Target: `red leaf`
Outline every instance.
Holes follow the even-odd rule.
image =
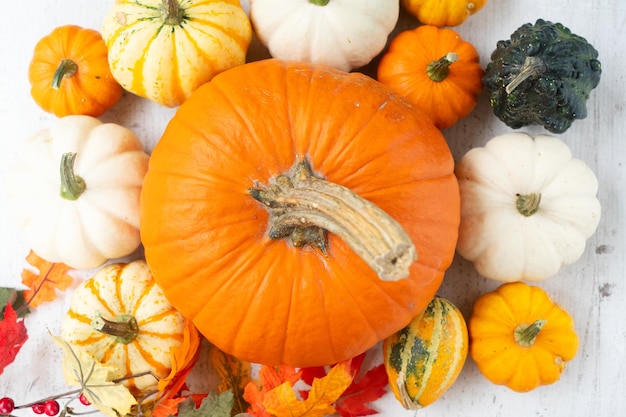
[[[26,328],[23,319],[18,319],[18,315],[10,304],[7,304],[4,313],[3,321],[0,321],[0,376],[6,367],[14,361],[19,351],[28,338]]]
[[[374,401],[386,394],[386,387],[388,383],[388,379],[384,365],[384,363],[371,369],[358,380],[355,378],[351,384],[335,403],[335,407],[338,413],[343,417],[356,417],[376,414],[379,412],[365,405]],[[314,378],[320,378],[326,375],[326,367],[312,367],[302,369],[302,380],[310,386]],[[365,352],[352,359],[351,364],[351,373],[356,376],[360,375],[365,356]],[[308,391],[302,390],[298,392],[305,400],[308,396]]]
[[[372,415],[379,412],[365,405],[382,397],[386,392],[386,387],[388,383],[388,379],[384,365],[383,363],[370,369],[358,382],[353,382],[337,401],[334,406],[342,417],[352,417]]]

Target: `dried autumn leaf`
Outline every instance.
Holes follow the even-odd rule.
[[[191,320],[186,320],[183,332],[183,340],[181,345],[171,351],[172,359],[172,364],[170,374],[166,377],[159,380],[157,388],[159,392],[163,392],[167,389],[176,392],[178,392],[185,381],[187,375],[198,359],[199,354],[200,338],[199,333]]]
[[[187,399],[180,404],[178,410],[178,417],[230,417],[233,406],[233,393],[229,391],[226,391],[220,394],[211,393],[207,396],[203,400],[199,406],[197,406],[194,400],[190,398]]]
[[[18,318],[18,315],[10,303],[5,306],[3,319],[0,323],[0,376],[6,367],[14,361],[23,344],[25,343],[28,338],[27,331],[23,319]]]
[[[221,383],[218,388],[218,392],[222,392],[231,391],[233,395],[233,414],[237,414],[245,412],[248,408],[249,404],[244,398],[244,391],[247,384],[252,381],[251,376],[251,364],[226,353],[214,346],[211,346],[209,353],[210,362],[218,375],[221,379]]]
[[[104,365],[96,360],[80,346],[70,344],[58,336],[53,336],[53,340],[62,350],[62,366],[65,379],[67,385],[81,387],[82,392],[92,405],[107,416],[116,417],[127,415],[137,403],[136,399],[124,385],[113,381],[114,368]]]
[[[24,296],[30,307],[36,307],[45,302],[53,301],[57,296],[57,290],[64,291],[72,284],[73,278],[66,273],[72,269],[63,263],[52,263],[45,260],[40,257],[31,250],[26,259],[28,263],[38,270],[38,274],[29,269],[24,268],[22,272],[22,283],[28,287],[24,292]]]
[[[4,311],[4,308],[10,303],[16,312],[19,317],[25,317],[30,311],[27,306],[25,302],[24,295],[24,291],[13,288],[0,287],[0,312]]]
[[[291,383],[286,382],[266,393],[263,400],[263,405],[266,411],[277,417],[323,417],[330,414],[334,414],[336,410],[333,405],[335,402],[350,385],[353,379],[353,375],[350,368],[350,361],[346,361],[333,366],[325,377],[314,379],[311,390],[306,400],[300,400],[298,399]]]
[[[245,387],[243,397],[250,405],[247,411],[255,417],[271,417],[271,414],[266,411],[263,402],[266,393],[286,382],[292,386],[302,377],[302,371],[295,370],[296,368],[284,365],[274,367],[263,365],[259,371],[259,383],[249,382]]]
[[[359,379],[352,382],[352,383],[335,403],[335,407],[338,413],[343,417],[358,417],[376,414],[379,412],[365,405],[377,400],[387,393],[386,388],[388,381],[388,377],[383,363],[372,368]],[[357,367],[353,367],[354,375],[359,375],[362,360]]]

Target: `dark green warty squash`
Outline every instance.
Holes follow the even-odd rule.
[[[561,24],[538,19],[534,25],[530,23],[524,24],[512,34],[510,39],[499,41],[486,68],[483,83],[490,96],[490,102],[496,116],[510,127],[515,129],[528,125],[542,125],[549,131],[555,133],[564,133],[575,119],[584,119],[587,114],[586,103],[591,91],[598,85],[601,74],[601,66],[597,50],[582,37],[575,34]]]

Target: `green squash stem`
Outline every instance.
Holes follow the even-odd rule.
[[[139,328],[136,320],[133,316],[127,315],[122,315],[117,317],[113,320],[106,319],[99,314],[98,313],[91,323],[91,327],[100,332],[106,334],[115,338],[116,342],[124,344],[131,343],[137,336],[139,332]]]
[[[527,217],[528,217],[534,214],[538,211],[541,199],[541,193],[532,193],[524,195],[517,194],[516,206],[519,213]]]
[[[539,76],[544,73],[547,69],[546,65],[543,59],[539,57],[535,56],[527,56],[522,67],[520,71],[513,79],[510,83],[506,85],[505,90],[508,95],[515,90],[522,82],[529,78],[535,78]]]
[[[430,79],[435,82],[440,82],[444,80],[448,75],[450,70],[449,69],[450,65],[458,60],[458,55],[454,52],[450,52],[438,60],[432,60],[427,67],[426,72]]]
[[[523,347],[531,347],[535,342],[537,336],[543,327],[546,323],[546,320],[539,319],[529,325],[524,324],[520,325],[515,329],[514,334],[515,342],[519,345]]]
[[[310,3],[315,5],[324,6],[328,4],[330,0],[309,0],[309,4]]]
[[[65,199],[72,201],[76,201],[86,189],[86,185],[83,179],[75,174],[74,169],[74,162],[77,154],[69,152],[62,155],[60,167],[60,173],[61,185],[60,196]]]
[[[162,11],[165,25],[175,26],[179,25],[183,19],[183,11],[180,7],[179,0],[162,0]]]
[[[61,83],[64,78],[69,78],[75,75],[78,69],[78,65],[74,61],[70,59],[63,59],[59,64],[53,76],[52,83],[52,88],[56,90],[60,88]]]
[[[277,176],[269,186],[260,186],[249,189],[250,196],[263,204],[270,214],[269,235],[270,239],[289,238],[295,247],[309,245],[317,249],[326,256],[326,231],[338,236],[377,273],[380,279],[386,281],[394,281],[408,277],[410,265],[417,259],[416,249],[410,237],[404,230],[401,225],[376,205],[362,198],[347,188],[315,176],[309,163],[305,161],[297,164],[290,172]]]

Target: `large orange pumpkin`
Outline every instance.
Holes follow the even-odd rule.
[[[453,257],[460,217],[460,200],[452,156],[441,133],[426,116],[388,88],[366,76],[303,63],[287,63],[271,59],[238,66],[219,75],[198,89],[179,109],[154,149],[142,191],[140,228],[146,257],[156,280],[172,304],[195,323],[201,333],[222,350],[243,360],[272,365],[283,363],[299,367],[330,364],[353,357],[404,327],[430,303]],[[406,274],[374,270],[382,258],[389,267],[406,261]],[[381,253],[397,245],[399,253]]]

